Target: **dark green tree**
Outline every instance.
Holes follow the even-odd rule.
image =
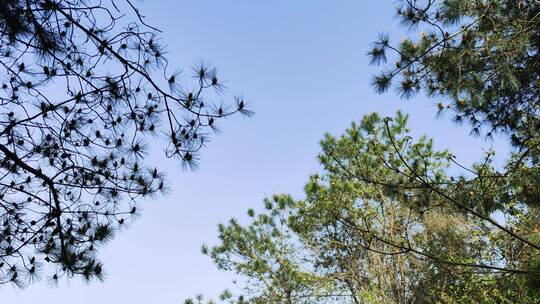
[[[409,98],[422,91],[432,97],[440,97],[439,110],[452,111],[456,122],[465,121],[471,123],[474,133],[485,132],[489,137],[494,132],[501,131],[511,135],[513,144],[520,147],[537,137],[540,129],[539,110],[539,97],[540,21],[540,2],[533,0],[399,0],[397,7],[397,14],[404,28],[418,29],[399,43],[394,45],[387,35],[381,35],[369,53],[372,63],[379,64],[389,62],[384,70],[372,80],[377,91],[384,92],[393,86],[401,97]]]
[[[63,277],[81,276],[86,279],[103,277],[103,268],[97,257],[97,249],[114,235],[116,229],[137,214],[137,202],[144,197],[150,197],[164,189],[164,177],[158,168],[149,168],[144,161],[147,139],[158,137],[163,143],[166,156],[178,158],[182,164],[191,167],[196,166],[199,151],[203,148],[209,135],[214,131],[218,120],[237,113],[250,115],[242,98],[234,98],[229,104],[212,101],[225,89],[215,69],[201,63],[182,81],[180,73],[171,72],[164,47],[160,42],[159,30],[145,23],[144,17],[131,1],[55,0],[1,0],[0,6],[0,284],[9,282],[21,286],[38,278],[40,270],[46,272],[54,283]]]

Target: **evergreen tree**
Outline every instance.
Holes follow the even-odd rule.
[[[283,237],[297,249],[294,253],[289,252],[291,269],[302,269],[312,280],[311,287],[287,283],[298,288],[292,294],[310,291],[309,303],[540,303],[540,187],[540,109],[538,77],[540,2],[523,0],[404,0],[397,2],[397,13],[404,28],[413,30],[406,39],[394,46],[387,35],[381,35],[369,53],[373,64],[386,64],[386,68],[372,80],[375,90],[382,93],[393,87],[403,98],[413,98],[419,91],[439,100],[438,111],[451,111],[455,121],[469,123],[473,133],[489,137],[498,132],[509,138],[512,148],[504,166],[494,166],[492,150],[471,166],[465,166],[448,151],[435,151],[431,140],[424,137],[414,141],[408,133],[406,115],[399,113],[393,118],[382,118],[375,114],[365,116],[359,124],[354,124],[340,137],[326,136],[321,144],[322,152],[319,157],[323,171],[311,177],[305,189],[306,198],[288,203],[287,229],[293,233],[272,235],[274,242],[280,242]],[[262,230],[255,221],[236,228],[234,221],[220,231],[220,243],[207,251],[219,267],[234,271],[245,279],[240,290],[241,300],[248,303],[287,303],[284,298],[270,299],[264,292],[252,293],[250,289],[267,288],[256,277],[273,274],[272,268],[253,268],[245,272],[241,265],[255,265],[252,246]],[[271,246],[257,247],[259,255],[264,256]],[[259,217],[272,218],[272,208]]]
[[[472,177],[448,174],[457,169],[451,152],[434,150],[432,140],[425,137],[413,141],[406,125],[408,117],[399,112],[394,119],[382,118],[375,114],[368,115],[358,124],[354,124],[340,137],[326,136],[321,143],[322,151],[319,157],[323,170],[310,178],[305,188],[306,199],[296,201],[286,195],[278,195],[264,201],[264,211],[257,215],[252,209],[247,212],[253,220],[243,226],[234,219],[219,228],[219,243],[212,248],[203,247],[203,253],[208,254],[219,269],[235,272],[240,278],[239,295],[233,297],[229,291],[222,298],[232,303],[531,303],[538,303],[540,291],[536,283],[540,277],[538,241],[538,209],[531,207],[519,197],[508,198],[506,193],[516,193],[521,186],[511,178],[491,177],[486,173],[494,170],[489,160],[491,154],[473,167],[482,174]],[[513,207],[496,209],[504,215],[504,225],[492,221],[493,210],[481,204],[500,201]]]
[[[399,0],[397,13],[404,28],[416,28],[418,35],[412,34],[396,45],[392,44],[387,35],[382,34],[369,53],[372,63],[379,64],[391,61],[382,72],[372,80],[377,91],[384,92],[393,86],[402,97],[409,98],[421,91],[432,97],[440,97],[439,111],[453,111],[455,122],[468,121],[476,134],[483,132],[489,136],[498,131],[510,134],[514,145],[520,147],[537,138],[540,129],[539,110],[539,99],[540,19],[540,2],[533,0]]]
[[[157,136],[164,142],[166,157],[174,157],[188,167],[196,167],[199,152],[204,146],[209,134],[216,130],[216,121],[237,113],[250,115],[242,98],[234,98],[229,104],[212,101],[225,88],[215,69],[204,64],[195,67],[182,86],[180,73],[170,71],[165,50],[159,39],[160,31],[144,22],[144,17],[131,1],[55,0],[1,0],[0,5],[0,194],[0,284],[9,282],[21,286],[38,278],[40,270],[47,272],[53,284],[63,277],[81,276],[86,279],[103,277],[103,269],[96,252],[100,245],[112,238],[116,230],[137,214],[137,203],[141,197],[150,197],[164,189],[164,177],[158,168],[150,168],[145,163],[146,139]]]

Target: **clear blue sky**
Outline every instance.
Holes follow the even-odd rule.
[[[200,169],[195,172],[183,172],[179,165],[157,153],[149,155],[147,159],[167,169],[171,190],[166,197],[142,203],[142,217],[103,249],[101,256],[108,274],[105,282],[82,283],[78,279],[50,289],[45,280],[24,290],[16,290],[9,286],[0,287],[0,303],[35,304],[123,303],[138,304],[155,303],[164,304],[181,303],[183,299],[201,292],[212,296],[230,285],[231,275],[217,271],[208,258],[199,253],[201,243],[215,243],[218,224],[233,216],[243,218],[247,208],[260,206],[262,198],[268,195],[287,192],[301,199],[303,186],[309,175],[317,171],[318,142],[326,131],[338,135],[354,120],[374,111],[390,116],[399,109],[411,114],[411,127],[415,136],[426,134],[435,138],[437,147],[448,148],[466,164],[479,158],[483,150],[494,144],[469,137],[467,127],[458,127],[443,119],[435,120],[436,100],[416,99],[407,101],[399,100],[394,93],[377,96],[369,86],[370,75],[375,71],[365,53],[380,31],[395,31],[397,22],[391,0],[362,1],[354,0],[147,0],[137,2],[148,22],[164,30],[164,41],[168,46],[168,56],[173,64],[185,69],[202,59],[217,66],[226,80],[231,93],[242,93],[250,102],[257,115],[251,119],[231,119],[222,124],[224,135],[214,138],[203,153]],[[400,34],[392,34],[394,41],[401,39]],[[495,146],[504,150],[504,142]]]

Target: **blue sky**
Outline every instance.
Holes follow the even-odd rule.
[[[163,39],[167,46],[171,63],[185,70],[202,59],[216,65],[230,88],[229,93],[243,94],[257,113],[251,120],[234,118],[222,124],[223,136],[215,137],[203,153],[200,168],[195,172],[186,172],[174,161],[165,159],[159,150],[148,155],[147,160],[166,169],[171,190],[165,197],[142,203],[142,216],[101,251],[108,275],[105,282],[82,283],[78,279],[63,283],[57,288],[49,288],[45,280],[20,291],[4,285],[0,290],[1,303],[40,303],[44,304],[113,303],[141,304],[146,303],[180,303],[187,297],[200,293],[214,295],[230,285],[231,275],[217,271],[208,258],[200,254],[200,244],[213,244],[216,239],[218,223],[228,220],[232,216],[243,218],[248,207],[260,207],[262,198],[273,193],[289,193],[298,198],[302,198],[302,188],[309,175],[317,171],[318,142],[326,131],[338,135],[352,122],[373,111],[392,116],[398,108],[411,115],[410,126],[415,136],[426,134],[434,138],[437,147],[450,149],[465,164],[480,158],[482,151],[494,145],[497,150],[505,150],[504,141],[486,142],[469,136],[469,128],[456,126],[446,120],[435,118],[437,100],[428,100],[422,97],[404,101],[392,93],[377,96],[369,85],[370,76],[376,71],[365,54],[380,31],[390,31],[393,41],[399,41],[404,34],[396,31],[397,22],[391,0],[364,1],[352,0],[331,1],[313,0],[149,0],[137,2],[148,22],[164,30]]]

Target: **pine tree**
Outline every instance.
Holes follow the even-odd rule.
[[[373,80],[375,90],[382,93],[393,87],[402,98],[411,98],[422,91],[432,99],[440,100],[437,111],[449,111],[456,122],[470,123],[473,135],[482,134],[489,137],[498,132],[508,137],[511,147],[510,156],[501,167],[493,163],[494,151],[489,151],[471,166],[465,166],[448,151],[437,151],[429,138],[412,139],[407,128],[407,115],[399,113],[393,118],[383,118],[376,114],[368,115],[337,137],[327,135],[321,143],[322,151],[319,158],[323,170],[310,178],[305,188],[305,198],[285,204],[287,234],[275,233],[268,237],[272,242],[289,244],[288,261],[314,279],[309,286],[297,285],[300,280],[286,286],[301,286],[292,293],[308,290],[308,303],[540,303],[540,257],[540,110],[538,69],[540,41],[540,2],[524,0],[397,0],[397,13],[404,28],[410,30],[407,38],[396,45],[383,33],[368,52],[372,63],[387,65]],[[259,277],[273,277],[275,268],[269,267],[246,271],[245,265],[255,265],[256,257],[275,252],[272,246],[257,246],[256,236],[265,235],[256,218],[243,227],[232,221],[220,231],[220,243],[207,251],[218,267],[236,272],[246,279],[240,293],[248,303],[288,303],[281,298],[276,301],[267,297]],[[271,208],[258,217],[275,220]],[[283,277],[293,278],[294,271]]]
[[[244,100],[235,97],[230,103],[213,102],[217,93],[222,94],[224,87],[215,69],[202,63],[183,79],[194,89],[182,89],[180,73],[170,72],[165,49],[160,40],[160,31],[146,23],[142,14],[130,0],[109,2],[85,0],[1,0],[0,5],[0,194],[0,284],[9,282],[21,286],[38,278],[40,272],[45,272],[53,284],[62,278],[78,276],[88,279],[103,277],[103,267],[96,254],[100,246],[114,236],[116,230],[132,219],[138,212],[137,202],[143,197],[151,197],[164,189],[164,176],[158,168],[151,168],[143,161],[147,150],[146,139],[158,136],[164,145],[166,156],[177,158],[184,166],[195,167],[201,150],[219,120],[237,113],[251,115]]]
[[[367,115],[358,123],[354,123],[339,137],[328,135],[321,142],[322,151],[319,157],[322,170],[309,178],[305,188],[305,198],[296,201],[287,195],[276,195],[264,201],[264,209],[259,214],[249,209],[250,221],[244,226],[234,219],[219,226],[219,243],[212,247],[203,246],[203,253],[208,255],[219,269],[233,272],[240,277],[236,297],[227,291],[222,299],[229,303],[514,303],[538,303],[540,290],[536,284],[540,277],[538,241],[538,209],[527,205],[521,196],[507,197],[507,193],[518,193],[521,187],[514,179],[493,174],[493,167],[488,158],[472,167],[479,174],[472,177],[448,174],[459,168],[450,151],[435,151],[433,141],[425,136],[414,141],[407,127],[408,116],[399,112],[393,119],[383,118],[376,114]],[[504,215],[505,225],[493,221],[491,217],[495,210]]]
[[[397,14],[404,28],[418,29],[395,46],[385,34],[380,35],[369,53],[372,63],[379,64],[390,62],[382,72],[373,78],[373,85],[378,92],[384,92],[393,86],[403,98],[409,98],[422,91],[432,98],[440,98],[439,111],[452,111],[455,122],[467,122],[471,124],[473,133],[491,136],[495,132],[510,133],[514,146],[522,147],[535,138],[540,130],[539,101],[540,19],[540,2],[533,0],[409,0],[398,1]]]

